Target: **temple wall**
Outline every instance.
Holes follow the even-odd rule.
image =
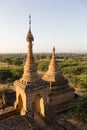
[[[74,99],[74,92],[73,91],[69,91],[69,92],[64,93],[54,96],[48,97],[47,100],[48,104],[51,105],[63,104],[70,101]]]
[[[27,92],[27,97],[26,95],[27,99],[27,111],[32,110],[33,110],[34,105],[33,107],[34,104],[33,104],[38,94],[41,98],[43,98],[44,103],[44,107],[47,103],[47,97],[50,91],[49,87],[45,87],[47,88],[42,88],[34,90],[32,90],[29,92]]]

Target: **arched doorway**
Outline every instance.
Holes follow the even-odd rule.
[[[21,113],[21,111],[23,107],[23,103],[21,95],[19,95],[18,98],[17,110]]]
[[[46,115],[44,113],[44,101],[42,97],[38,94],[35,98],[33,106],[34,108],[34,112],[42,115],[42,116]]]

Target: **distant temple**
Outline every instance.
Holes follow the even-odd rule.
[[[16,87],[16,101],[14,105],[15,109],[17,109],[19,110],[21,115],[25,115],[28,111],[39,113],[43,116],[45,116],[45,114],[46,106],[59,105],[64,103],[67,102],[71,101],[74,97],[74,89],[69,86],[69,83],[67,79],[65,79],[63,75],[59,72],[58,67],[55,56],[55,47],[53,48],[53,52],[51,62],[49,66],[49,68],[47,72],[43,77],[42,80],[40,77],[38,73],[37,72],[37,65],[35,64],[34,55],[33,57],[32,43],[34,40],[34,38],[31,31],[31,17],[29,17],[29,31],[27,35],[26,40],[28,43],[28,51],[25,65],[24,66],[24,72],[21,79],[18,80],[14,82],[14,84]]]
[[[24,67],[24,71],[22,77],[14,82],[14,85],[16,89],[16,99],[14,103],[14,107],[6,108],[6,110],[2,110],[2,114],[0,114],[0,130],[29,130],[27,129],[36,130],[43,130],[43,129],[42,125],[41,128],[35,120],[35,116],[37,115],[43,119],[48,119],[55,127],[55,123],[58,125],[58,130],[65,130],[63,127],[56,122],[55,122],[54,118],[56,119],[56,114],[58,111],[58,107],[60,110],[60,105],[63,110],[63,106],[61,105],[64,105],[70,102],[74,99],[74,89],[70,86],[68,81],[59,70],[58,67],[58,65],[55,56],[55,47],[53,47],[52,59],[51,60],[48,70],[43,76],[42,79],[37,72],[37,66],[34,59],[33,52],[33,47],[32,43],[34,40],[34,38],[31,31],[31,16],[29,16],[29,30],[27,35],[26,40],[28,43],[28,51],[26,61]],[[43,128],[46,130],[51,129],[49,130],[54,130],[54,126],[52,129],[49,124],[49,129],[48,126]],[[7,93],[7,97],[10,98],[10,95],[12,94]]]

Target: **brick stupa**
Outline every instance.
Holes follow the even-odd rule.
[[[31,31],[31,16],[29,16],[29,31],[27,35],[26,40],[28,43],[28,51],[25,65],[24,66],[24,71],[22,77],[23,78],[19,78],[21,79],[15,81],[14,84],[16,88],[16,100],[14,104],[14,107],[19,110],[21,115],[25,115],[27,111],[28,113],[29,111],[33,112],[40,113],[44,116],[45,114],[45,110],[44,105],[47,104],[47,100],[46,99],[48,95],[49,91],[49,87],[48,82],[45,81],[41,79],[38,73],[37,72],[37,66],[34,59],[32,47],[32,43],[34,40],[34,38]]]
[[[48,104],[51,105],[63,104],[72,100],[73,98],[74,100],[74,89],[70,86],[68,81],[58,69],[58,65],[55,57],[55,46],[53,49],[52,57],[48,70],[45,75],[44,75],[42,79],[46,81],[50,82],[50,92],[48,98]]]

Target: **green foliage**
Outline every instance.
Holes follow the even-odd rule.
[[[85,59],[86,60],[82,59],[81,60],[79,59],[80,60],[72,59],[67,59],[69,60],[65,60],[63,61],[58,63],[59,67],[59,68],[68,79],[69,77],[69,79],[75,87],[83,88],[87,88],[87,60]]]
[[[12,62],[11,58],[7,57],[8,58],[4,58],[4,60],[7,64],[8,62],[8,65],[13,63]]]
[[[40,61],[42,60],[38,61],[37,62],[38,66],[38,70],[43,71],[47,71],[49,63],[48,59],[47,61],[42,61],[44,60]]]
[[[6,81],[8,77],[9,78],[12,77],[12,72],[8,69],[1,69],[0,72],[0,81]]]
[[[0,61],[6,63],[8,63],[8,65],[12,65],[10,64],[17,65],[22,65],[25,59],[26,55],[24,54],[1,54],[0,57]]]
[[[85,74],[80,74],[82,75],[78,75],[74,76],[71,80],[72,82],[75,86],[79,86],[81,88],[87,88],[87,75]]]
[[[58,63],[58,67],[60,71],[62,71],[63,74],[72,82],[73,86],[83,88],[87,88],[87,75],[86,77],[87,73],[87,54],[67,54],[63,53],[65,54],[56,54],[56,58]],[[2,75],[0,78],[1,79],[3,80],[6,76],[7,75],[11,75],[12,73],[12,76],[9,76],[8,81],[6,78],[6,81],[11,82],[11,77],[13,82],[13,76],[14,78],[15,79],[20,77],[19,75],[18,77],[17,70],[20,76],[19,67],[20,67],[25,63],[26,55],[27,54],[0,54],[0,61],[8,64],[8,67],[11,70],[9,74],[6,69],[6,74],[5,75],[3,79],[3,73],[5,73],[5,72],[1,71]],[[38,70],[43,71],[47,71],[48,69],[49,64],[52,56],[51,55],[50,53],[39,53],[41,54],[37,53],[39,54],[34,54],[36,62],[38,66]],[[7,68],[7,65],[5,65],[6,66]]]
[[[0,71],[0,82],[2,83],[13,82],[15,80],[20,78],[23,72],[23,69],[21,68],[12,68],[14,69],[10,68],[9,69],[7,68],[1,68]]]
[[[12,63],[14,65],[22,65],[23,63],[23,59],[19,58],[15,58]]]
[[[87,122],[87,95],[82,96],[80,97],[71,104],[72,105],[72,109],[69,110],[66,115],[70,118],[75,118],[77,120],[83,121]]]
[[[60,70],[62,70],[64,74],[67,74],[71,76],[75,75],[79,75],[84,73],[85,75],[87,72],[87,67],[82,66],[84,67],[80,66],[67,66],[69,67],[64,67]]]

